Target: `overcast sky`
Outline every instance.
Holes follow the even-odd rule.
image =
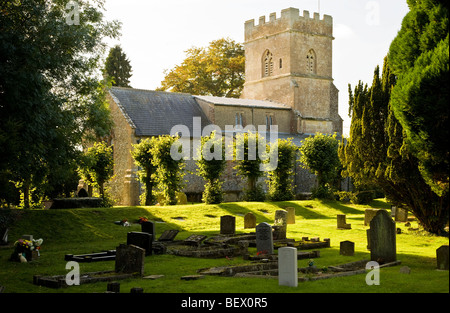
[[[339,112],[344,121],[344,134],[348,134],[350,123],[348,116],[348,84],[356,85],[360,79],[370,85],[375,67],[381,65],[391,43],[401,26],[401,21],[408,11],[406,0],[252,0],[166,0],[162,1],[144,0],[105,0],[106,16],[108,20],[116,19],[122,22],[122,37],[117,41],[109,41],[108,45],[120,44],[131,63],[133,71],[130,83],[133,88],[148,89],[153,90],[159,86],[164,77],[164,70],[169,69],[182,62],[185,57],[185,51],[193,46],[202,47],[219,38],[228,37],[240,43],[244,42],[244,22],[254,18],[257,25],[260,16],[265,15],[268,22],[270,13],[276,12],[278,19],[282,10],[291,7],[309,11],[312,17],[314,12],[319,12],[322,20],[324,14],[332,15],[334,27],[333,58],[333,73],[334,83],[339,90]]]

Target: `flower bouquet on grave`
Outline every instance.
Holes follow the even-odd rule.
[[[114,223],[118,225],[125,226],[130,226],[130,224],[127,219],[123,219],[120,221],[115,221]]]
[[[148,218],[146,217],[139,217],[138,221],[136,222],[140,224],[141,224],[148,221]]]
[[[14,251],[9,259],[12,261],[19,261],[23,263],[30,261],[40,256],[40,252],[41,246],[43,242],[43,239],[39,239],[35,240],[35,239],[30,240],[22,239],[18,239],[14,244]]]

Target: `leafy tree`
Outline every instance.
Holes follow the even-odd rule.
[[[278,164],[275,170],[269,172],[268,175],[269,180],[268,183],[269,187],[268,198],[273,201],[285,201],[294,199],[293,180],[293,169],[295,165],[296,155],[298,148],[293,144],[291,138],[288,139],[280,139],[274,144],[278,144],[277,156],[271,156],[271,158],[278,157]],[[274,148],[272,151],[276,151]]]
[[[105,37],[116,37],[120,25],[104,21],[102,10],[103,1],[77,1],[76,13],[79,17],[79,26],[69,22],[71,10],[66,9],[66,2],[57,0],[0,1],[0,151],[0,175],[19,186],[23,195],[25,208],[29,207],[29,192],[33,187],[40,186],[46,181],[45,177],[58,168],[70,167],[70,163],[78,156],[77,148],[87,134],[93,137],[102,137],[109,133],[111,122],[105,98],[105,91],[96,75],[104,48],[101,40]]]
[[[448,220],[448,199],[438,196],[425,181],[420,172],[418,159],[406,148],[405,141],[408,136],[395,116],[390,100],[391,94],[395,88],[396,77],[390,69],[388,59],[385,58],[381,79],[378,66],[375,71],[373,82],[370,88],[360,82],[352,93],[349,86],[352,118],[350,136],[345,146],[341,144],[340,151],[340,156],[344,169],[343,174],[352,178],[356,186],[376,186],[381,189],[392,203],[412,211],[426,230],[435,233],[441,233]]]
[[[151,205],[155,202],[155,197],[153,194],[153,187],[155,183],[155,167],[153,164],[153,159],[152,148],[155,143],[154,137],[150,138],[146,138],[139,143],[133,146],[132,155],[136,163],[141,169],[138,174],[145,187],[145,196],[144,205]]]
[[[448,6],[441,1],[435,0],[408,0],[410,11],[403,19],[401,29],[391,44],[388,56],[390,65],[394,74],[398,76],[398,81],[392,92],[392,108],[406,135],[402,149],[407,149],[418,159],[420,172],[425,180],[439,196],[443,196],[449,192],[449,125],[448,121],[449,113],[448,101],[449,97],[449,17]]]
[[[339,174],[338,172],[341,166],[338,154],[339,141],[336,137],[336,134],[332,135],[327,135],[318,133],[313,136],[304,139],[299,149],[301,154],[299,159],[301,166],[309,170],[317,176],[318,186],[313,191],[313,196],[319,198],[326,198],[331,196],[333,183]]]
[[[88,182],[99,189],[100,196],[105,200],[105,191],[104,184],[112,177],[114,164],[113,157],[113,152],[111,147],[107,146],[105,142],[97,142],[91,147],[87,150],[84,156],[83,164],[80,169],[80,172],[84,180]]]
[[[203,194],[202,199],[206,204],[214,204],[221,203],[223,200],[222,182],[220,178],[226,166],[224,141],[222,136],[215,133],[217,132],[213,132],[208,136],[203,136],[201,139],[201,145],[197,162],[196,161],[198,167],[197,172],[206,182]]]
[[[237,163],[235,167],[238,175],[243,176],[247,178],[247,187],[244,191],[244,199],[248,201],[265,201],[265,194],[261,187],[257,183],[258,178],[262,177],[265,173],[261,170],[261,166],[264,161],[260,156],[267,151],[265,143],[262,145],[262,139],[259,134],[248,131],[244,133],[238,133],[234,142],[234,158]],[[264,149],[264,152],[259,151],[260,147]]]
[[[164,197],[167,204],[172,205],[177,204],[176,192],[182,189],[183,185],[184,170],[185,163],[183,157],[174,156],[179,154],[182,147],[179,144],[178,137],[167,135],[163,136],[155,137],[153,145],[151,149],[151,153],[153,156],[153,164],[156,168],[155,176],[158,186]]]
[[[211,42],[207,48],[198,48],[194,47],[186,51],[187,56],[183,62],[169,71],[166,71],[166,75],[159,90],[169,90],[175,92],[181,92],[199,95],[208,95],[226,97],[239,97],[243,89],[245,69],[245,61],[244,50],[242,45],[230,39],[219,39]]]
[[[116,46],[110,49],[108,56],[105,63],[104,74],[107,77],[112,79],[113,81],[112,85],[120,87],[130,87],[129,83],[129,79],[132,75],[132,68],[130,62],[120,46],[116,44]]]

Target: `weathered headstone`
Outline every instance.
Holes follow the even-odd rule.
[[[272,254],[273,254],[273,240],[272,229],[271,225],[265,222],[261,223],[256,226],[256,243],[257,253]]]
[[[370,227],[368,239],[370,240],[371,261],[375,261],[381,264],[383,263],[392,262],[396,261],[396,230],[395,223],[390,216],[391,215],[384,210],[379,210],[370,223]]]
[[[351,224],[347,224],[346,221],[346,215],[344,214],[337,214],[337,228],[340,229],[351,229]]]
[[[151,255],[152,253],[152,235],[146,232],[128,232],[127,235],[127,244],[130,245],[134,245],[142,248],[145,249],[146,255]]]
[[[158,239],[158,241],[173,241],[176,236],[179,232],[179,230],[165,230]]]
[[[354,255],[355,243],[350,241],[344,241],[340,242],[340,255],[351,256],[353,256]]]
[[[297,253],[297,249],[293,247],[283,247],[278,249],[278,273],[279,285],[281,286],[298,287],[298,270]]]
[[[245,214],[244,219],[244,229],[253,228],[257,227],[256,226],[256,219],[255,215],[251,212],[249,212]]]
[[[365,226],[369,226],[372,219],[376,214],[379,210],[380,209],[366,209],[365,212],[364,220],[364,224]]]
[[[395,221],[400,222],[407,222],[408,218],[408,211],[402,208],[398,208],[398,206],[395,212]]]
[[[283,210],[277,210],[275,213],[275,219],[273,227],[272,225],[273,231],[273,239],[275,240],[279,240],[286,239],[287,223],[287,211]]]
[[[116,249],[115,272],[118,273],[137,273],[142,276],[144,272],[145,249],[132,245],[120,244]]]
[[[155,233],[155,225],[153,222],[149,221],[143,221],[141,224],[141,232],[143,232],[148,233],[152,235],[152,240],[153,242],[156,238]]]
[[[119,293],[120,291],[120,283],[118,282],[108,282],[107,286],[107,290],[108,292]]]
[[[449,270],[449,245],[443,245],[437,249],[436,252],[437,264],[437,268],[441,270]]]
[[[220,234],[227,235],[231,235],[235,234],[235,217],[230,215],[224,215],[226,216],[221,216],[220,223]]]
[[[287,224],[295,224],[295,208],[293,207],[288,207],[286,208],[287,214]]]

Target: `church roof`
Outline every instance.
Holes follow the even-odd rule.
[[[292,109],[288,106],[287,105],[268,100],[257,100],[251,99],[231,98],[222,97],[208,96],[200,96],[196,95],[194,97],[212,104],[217,105],[241,106],[259,108],[282,109]]]
[[[193,117],[201,117],[202,129],[207,125],[211,123],[199,106],[193,96],[189,94],[157,91],[118,87],[111,87],[109,92],[129,123],[135,130],[136,136],[156,136],[169,134],[172,127],[176,125],[183,125],[187,126],[191,133],[193,133]]]

